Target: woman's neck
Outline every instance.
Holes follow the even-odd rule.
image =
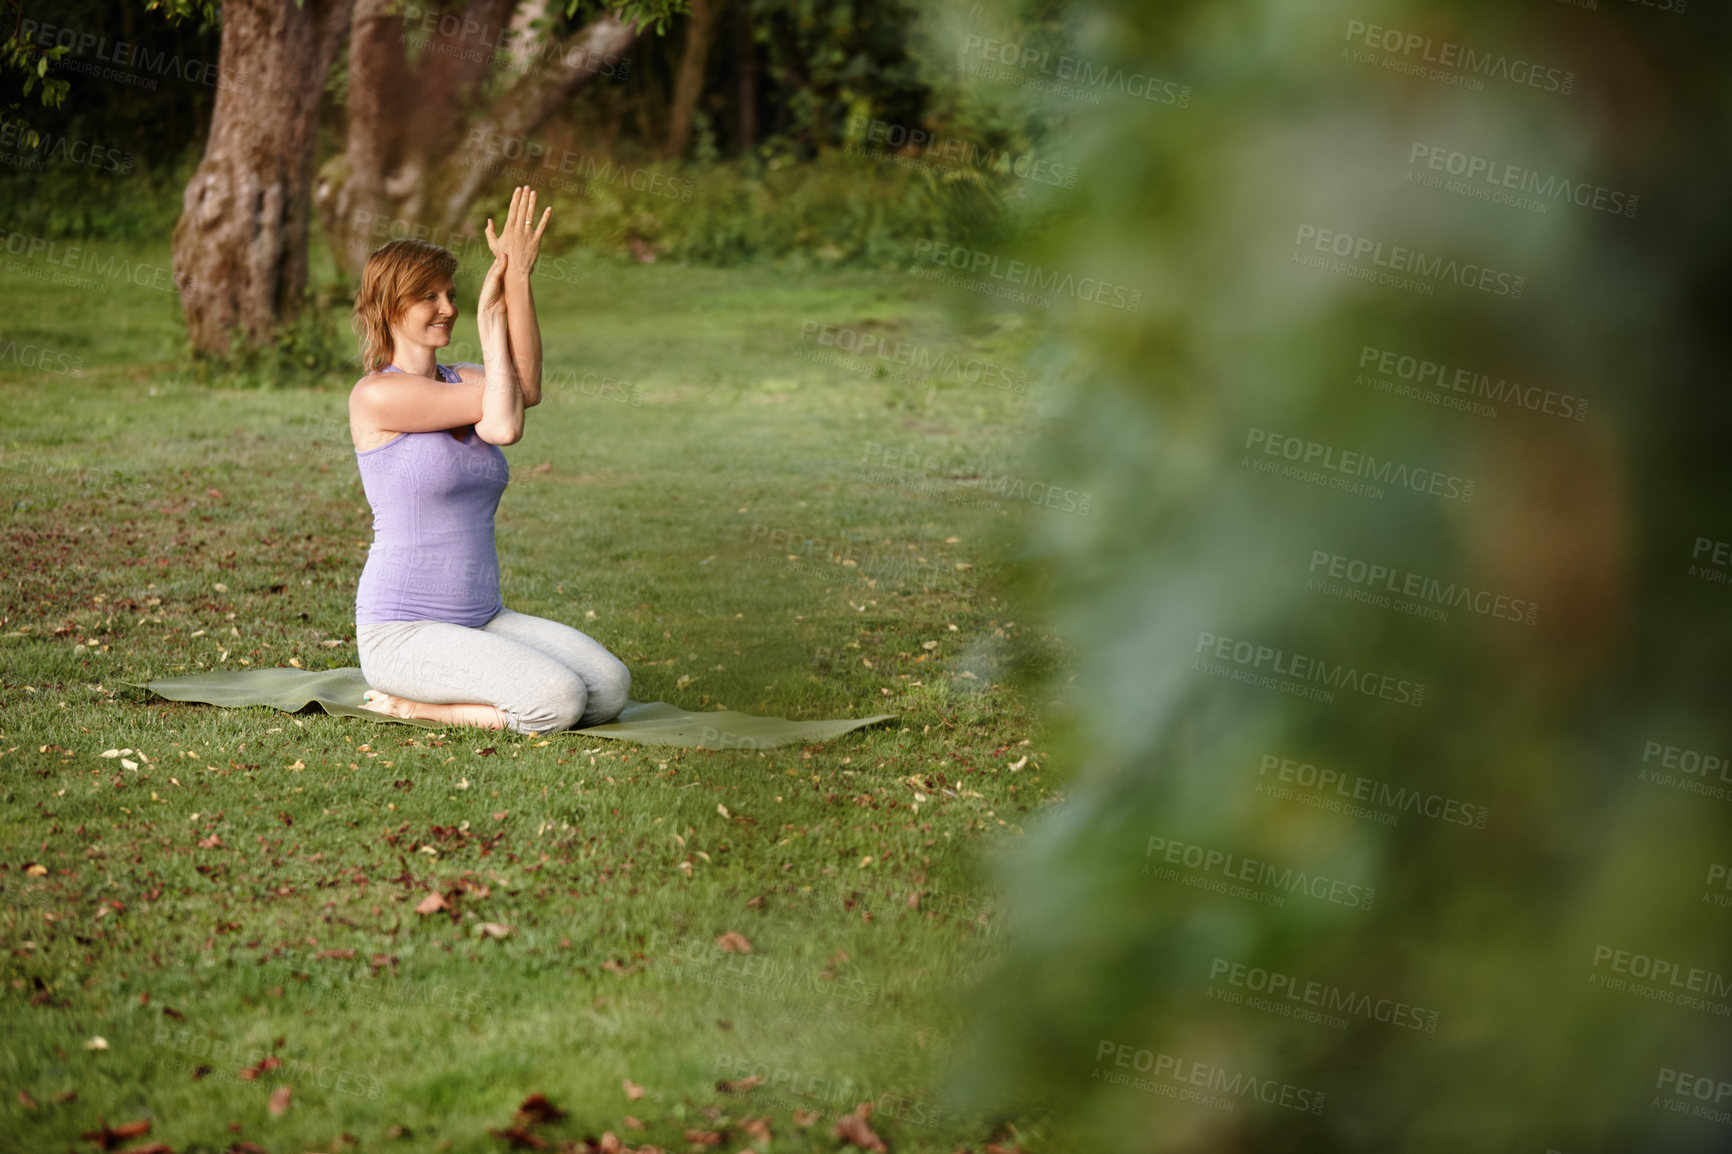
[[[395,348],[390,363],[404,372],[429,377],[436,377],[436,352],[433,347],[409,345]]]

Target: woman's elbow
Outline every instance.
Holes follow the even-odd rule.
[[[510,426],[494,425],[479,423],[474,427],[478,437],[485,442],[498,446],[513,445],[522,438],[524,424],[520,421]]]

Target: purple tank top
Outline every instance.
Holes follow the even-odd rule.
[[[385,444],[356,454],[364,490],[374,514],[374,540],[356,589],[356,624],[437,620],[474,628],[482,626],[502,609],[493,518],[509,477],[509,464],[499,447],[482,441],[472,428],[461,443],[445,430],[403,433]],[[454,384],[459,378],[454,367],[439,365],[440,379]]]

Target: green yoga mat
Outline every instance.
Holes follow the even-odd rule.
[[[318,671],[282,667],[234,671],[218,671],[130,684],[170,700],[228,706],[267,706],[292,713],[315,703],[331,714],[436,729],[454,728],[424,720],[394,718],[360,707],[368,687],[359,668],[349,667]],[[856,719],[797,721],[755,716],[731,711],[689,712],[665,703],[629,703],[616,721],[569,732],[647,744],[719,749],[762,749],[797,743],[823,742],[862,727],[897,719],[895,715],[877,715]]]

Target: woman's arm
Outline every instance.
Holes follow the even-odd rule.
[[[500,251],[490,269],[482,287],[477,313],[485,370],[480,419],[475,424],[476,434],[483,440],[496,445],[513,444],[521,438],[524,424],[524,400],[515,368],[510,357],[505,295],[503,285],[509,263],[508,253]]]
[[[540,242],[551,215],[551,207],[544,210],[538,226],[534,221],[537,193],[526,185],[515,188],[502,233],[495,234],[493,222],[489,217],[485,236],[494,255],[507,253],[510,261],[505,283],[505,301],[508,319],[508,349],[526,408],[540,403],[542,354],[540,333],[530,280],[539,255]]]
[[[540,383],[542,358],[541,341],[529,274],[512,271],[507,274],[505,282],[509,358],[516,373],[525,407],[539,404],[541,388]]]

